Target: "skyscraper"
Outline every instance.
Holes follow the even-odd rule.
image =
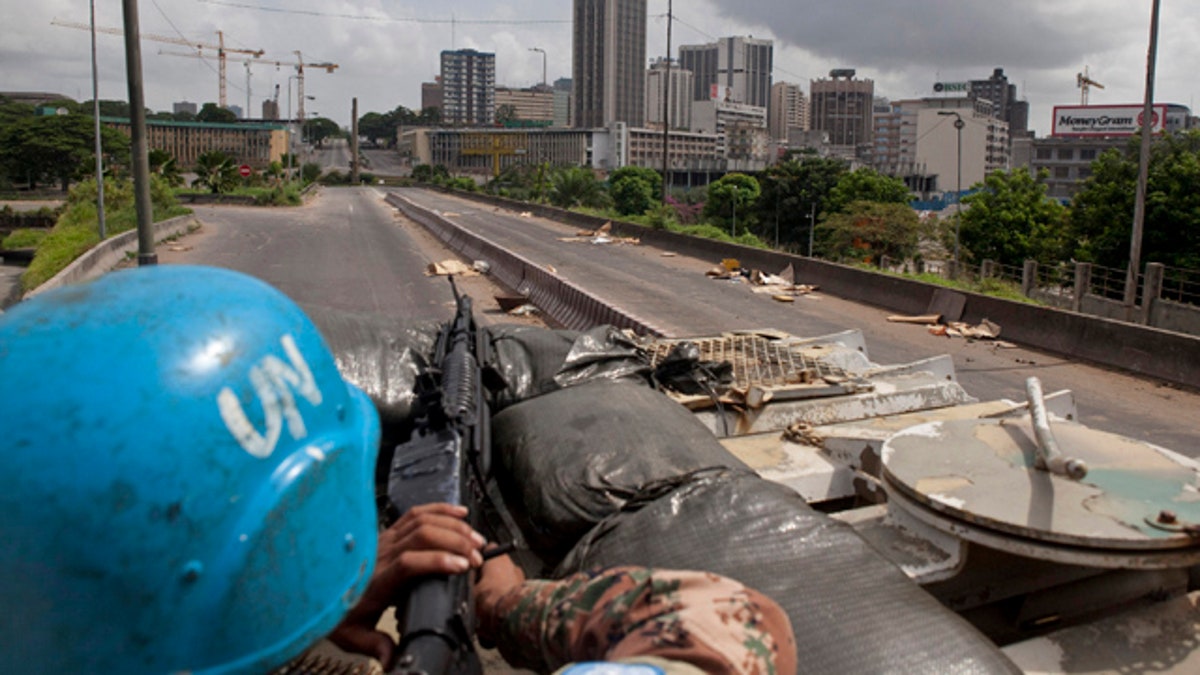
[[[574,124],[581,128],[605,127],[615,122],[623,122],[632,127],[643,127],[645,110],[646,38],[647,0],[575,0],[573,23],[573,64]]]
[[[680,46],[680,66],[694,73],[693,100],[705,100],[716,99],[730,102],[743,103],[765,108],[769,106],[773,63],[773,44],[771,40],[742,37],[724,37],[714,43],[699,45]]]
[[[470,49],[441,52],[442,123],[452,126],[492,126],[495,122],[495,55]]]
[[[984,80],[973,80],[969,82],[969,89],[972,96],[990,101],[996,106],[996,116],[1007,121],[1011,137],[1019,137],[1024,135],[1028,128],[1029,105],[1027,101],[1018,100],[1016,85],[1009,82],[1002,68],[995,68],[991,78]]]
[[[874,91],[873,81],[856,79],[854,69],[837,69],[830,72],[830,77],[811,81],[811,129],[828,132],[830,144],[838,155],[855,158],[859,146],[870,144],[873,137],[873,126],[872,122]]]
[[[669,126],[673,129],[690,129],[692,122],[692,105],[693,77],[691,72],[680,68],[673,63],[669,73]],[[668,92],[664,87],[664,82],[668,76],[667,62],[660,57],[651,66],[646,79],[646,124],[661,127],[663,118],[664,94]]]
[[[808,130],[809,126],[808,119],[809,108],[808,101],[799,85],[786,82],[779,82],[772,85],[771,94],[771,104],[769,108],[769,126],[772,137],[776,139],[788,139],[788,129]]]

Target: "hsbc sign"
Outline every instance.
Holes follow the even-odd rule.
[[[1143,105],[1126,105],[1124,106],[1056,106],[1054,110],[1052,136],[1061,137],[1100,136],[1128,136],[1137,133],[1143,124]],[[1150,126],[1152,133],[1161,133],[1165,130],[1166,106],[1153,106]]]

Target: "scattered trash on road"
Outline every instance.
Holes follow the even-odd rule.
[[[940,324],[942,319],[942,314],[927,314],[925,315],[916,315],[912,316],[900,315],[894,315],[887,317],[887,321],[891,322],[917,324],[923,325]]]
[[[778,274],[774,275],[757,270],[742,267],[737,259],[724,259],[721,263],[705,273],[708,277],[719,280],[728,280],[751,284],[753,293],[770,294],[778,302],[792,302],[796,296],[810,294],[819,289],[816,285],[796,284],[794,280],[794,267],[790,264]]]
[[[439,262],[431,263],[426,267],[426,276],[447,276],[451,275],[468,277],[471,276],[478,276],[480,272],[460,261],[456,260],[447,260]]]
[[[481,260],[477,260],[472,263],[472,268],[476,271],[480,273],[485,275],[490,273],[490,263],[486,261]]]
[[[511,316],[527,316],[537,314],[538,310],[534,305],[526,303],[507,311],[507,314]]]
[[[594,244],[619,244],[640,245],[640,239],[635,237],[621,237],[611,235],[611,220],[595,230],[580,230],[574,237],[560,237],[559,240],[566,242],[586,242]]]

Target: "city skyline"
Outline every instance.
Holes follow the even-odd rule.
[[[1142,100],[1150,6],[1114,0],[1058,3],[1050,10],[1031,0],[1015,0],[1002,7],[955,5],[951,10],[936,0],[920,0],[902,7],[865,0],[805,6],[782,2],[739,3],[732,0],[700,0],[676,4],[672,56],[677,58],[679,45],[705,44],[722,37],[745,36],[774,40],[774,80],[796,83],[808,94],[810,81],[826,77],[832,68],[853,68],[876,83],[876,95],[896,99],[930,96],[934,82],[983,79],[1001,66],[1031,106],[1030,127],[1043,136],[1049,133],[1052,106],[1079,103],[1074,74],[1085,68],[1107,88],[1091,92],[1091,104],[1128,104]],[[359,97],[359,112],[420,107],[420,83],[436,76],[441,51],[467,48],[496,53],[496,85],[525,87],[542,80],[542,58],[531,47],[547,51],[548,81],[571,76],[571,5],[541,0],[514,3],[452,0],[431,11],[414,2],[347,2],[334,8],[305,0],[155,0],[139,3],[142,32],[215,42],[217,29],[225,31],[227,45],[267,50],[266,59],[287,61],[300,49],[306,61],[333,61],[341,66],[335,73],[306,71],[307,111],[349,124],[351,97]],[[52,19],[87,23],[86,7],[63,0],[50,0],[17,9],[16,0],[0,0],[6,19],[0,39],[0,91],[52,91],[80,100],[90,98],[90,46],[87,32],[49,25]],[[1188,71],[1200,56],[1200,0],[1164,4],[1155,100],[1193,106],[1195,84]],[[208,102],[217,100],[216,59],[180,59],[157,54],[162,44],[142,41],[148,107],[168,111],[174,101]],[[101,99],[126,99],[122,40],[114,35],[98,36]],[[296,108],[293,72],[259,64],[251,67],[252,111],[280,84],[280,113],[288,113],[288,91]],[[646,64],[664,53],[666,0],[648,0]],[[241,62],[229,62],[229,104],[246,107],[246,73]],[[98,5],[97,25],[121,26],[120,6]],[[422,18],[420,24],[397,18]]]

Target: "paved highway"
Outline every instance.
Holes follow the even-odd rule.
[[[703,273],[719,261],[663,256],[662,251],[646,246],[621,246],[559,241],[576,233],[576,228],[537,218],[527,218],[467,200],[416,189],[394,190],[422,205],[447,213],[449,218],[536,263],[553,267],[563,276],[610,303],[624,308],[675,335],[710,334],[728,329],[775,328],[809,336],[856,328],[863,330],[872,360],[883,364],[908,362],[944,353],[952,354],[960,381],[969,393],[982,399],[1006,398],[1024,401],[1024,380],[1033,374],[1041,378],[1045,390],[1073,389],[1083,422],[1090,426],[1144,439],[1192,456],[1200,455],[1200,427],[1194,419],[1200,412],[1200,395],[1047,354],[1024,349],[998,349],[992,343],[933,337],[923,327],[886,322],[887,311],[822,295],[798,299],[795,304],[780,304],[767,296],[754,294],[744,285],[708,280]]]
[[[382,202],[382,193],[370,188],[322,190],[310,204],[302,208],[198,207],[194,211],[203,224],[202,230],[171,245],[158,247],[162,263],[208,264],[246,272],[272,284],[303,305],[387,315],[405,315],[423,319],[446,319],[452,298],[446,281],[425,277],[424,270],[431,258],[428,239],[418,228],[399,226],[394,210]]]

